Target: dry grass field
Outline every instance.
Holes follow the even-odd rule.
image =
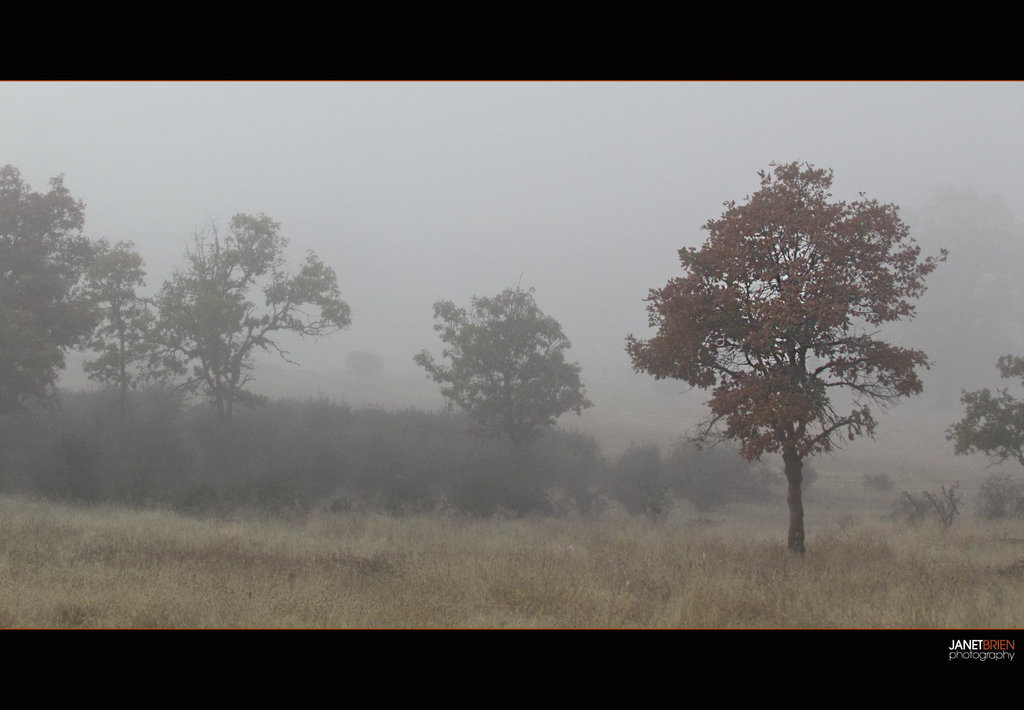
[[[435,515],[397,517],[366,513],[309,513],[288,518],[241,515],[228,519],[196,519],[169,512],[105,507],[78,508],[14,497],[0,497],[0,627],[17,628],[984,628],[1024,628],[1024,531],[1019,521],[990,524],[967,518],[944,532],[926,523],[911,528],[880,520],[809,526],[808,553],[803,559],[786,552],[777,514],[760,523],[756,509],[733,508],[709,518],[680,508],[659,522],[607,512],[598,519],[465,519]]]

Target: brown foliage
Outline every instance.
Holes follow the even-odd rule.
[[[924,352],[886,343],[877,337],[881,325],[914,316],[914,302],[925,290],[924,279],[946,255],[920,259],[920,250],[893,205],[862,198],[853,202],[831,201],[832,172],[797,163],[774,164],[772,172],[760,172],[761,188],[742,205],[727,201],[724,215],[703,225],[709,234],[702,248],[682,248],[678,254],[685,273],[648,295],[649,325],[658,330],[648,341],[629,336],[626,347],[636,370],[661,378],[674,378],[713,392],[708,404],[711,414],[699,433],[702,440],[713,436],[738,440],[742,454],[752,461],[766,453],[781,452],[785,463],[791,519],[788,547],[803,553],[802,462],[805,457],[830,450],[839,442],[873,434],[876,424],[869,405],[884,406],[923,390],[916,369],[929,365]],[[852,393],[854,408],[846,414],[833,406],[833,392]]]
[[[703,432],[740,440],[742,453],[750,459],[791,447],[800,458],[831,449],[835,442],[874,432],[875,425],[868,404],[884,406],[923,389],[915,369],[928,364],[923,352],[886,343],[876,337],[879,325],[914,316],[914,302],[925,290],[924,279],[946,255],[919,259],[920,250],[898,215],[898,207],[863,198],[850,203],[830,201],[832,172],[792,162],[761,173],[761,189],[741,205],[729,201],[722,216],[703,225],[710,235],[700,249],[682,248],[678,254],[686,274],[649,293],[649,324],[659,331],[648,341],[629,336],[627,348],[636,370],[712,389],[711,416]],[[857,405],[850,413],[837,412],[829,395],[838,388],[852,392]]]

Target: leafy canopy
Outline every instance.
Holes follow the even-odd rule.
[[[1002,461],[1012,458],[1024,466],[1024,402],[1010,395],[1006,389],[1001,389],[995,394],[987,388],[972,392],[963,392],[961,402],[965,407],[965,416],[947,431],[947,438],[954,442],[954,452],[959,455],[980,452]],[[1024,358],[1008,355],[999,358],[997,366],[1003,379],[1019,378],[1024,386]]]
[[[33,192],[13,166],[0,167],[0,410],[13,410],[26,398],[45,395],[55,383],[58,373],[65,365],[64,352],[90,334],[95,320],[87,300],[81,296],[80,279],[92,258],[92,245],[82,233],[84,222],[84,204],[72,197],[59,176],[51,179],[49,192]]]
[[[507,289],[493,297],[474,297],[468,311],[449,301],[440,301],[434,304],[435,328],[445,346],[441,356],[448,364],[437,362],[426,349],[414,357],[415,362],[425,368],[434,381],[442,384],[441,394],[451,403],[467,411],[487,435],[504,437],[517,444],[537,437],[562,414],[571,411],[579,414],[590,405],[580,380],[580,365],[565,361],[565,352],[571,345],[557,320],[543,314],[536,304],[532,289],[525,291],[517,287]]]
[[[915,368],[928,366],[924,352],[887,343],[877,337],[880,325],[914,315],[914,302],[925,290],[924,279],[946,255],[919,259],[920,251],[894,206],[863,198],[853,202],[831,201],[832,172],[797,163],[773,164],[772,172],[760,172],[761,188],[742,205],[727,201],[723,215],[703,225],[709,234],[702,248],[683,248],[678,253],[685,275],[648,294],[649,325],[658,330],[648,341],[629,336],[626,347],[635,369],[660,378],[676,378],[712,392],[701,437],[718,436],[739,440],[742,453],[751,460],[777,450],[797,459],[831,449],[836,442],[874,433],[876,424],[868,404],[883,407],[923,389]],[[848,413],[833,407],[832,394],[840,390],[852,393],[854,406]]]
[[[297,274],[289,275],[284,255],[288,241],[279,231],[279,224],[262,214],[256,216],[240,213],[232,218],[228,233],[222,240],[216,229],[197,233],[187,253],[186,266],[164,283],[156,299],[159,312],[157,327],[161,365],[174,373],[188,375],[184,386],[207,393],[223,419],[231,419],[235,402],[254,403],[261,400],[244,388],[252,380],[253,358],[257,349],[275,352],[291,363],[287,352],[280,346],[276,335],[283,332],[318,337],[342,330],[350,324],[350,307],[341,299],[335,272],[310,251]],[[250,299],[253,291],[262,292],[262,306]]]
[[[155,317],[147,300],[138,295],[136,289],[145,283],[144,261],[131,242],[121,241],[113,245],[103,238],[95,243],[95,257],[86,274],[85,293],[92,303],[100,320],[87,347],[98,355],[83,364],[89,378],[120,390],[123,407],[127,390],[134,388],[149,375],[145,365],[153,350],[151,333]]]

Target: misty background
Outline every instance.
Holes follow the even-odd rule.
[[[649,336],[644,297],[680,272],[676,251],[703,243],[703,224],[759,188],[757,172],[773,162],[804,161],[835,170],[833,195],[846,201],[865,196],[897,205],[926,256],[947,247],[951,255],[933,274],[915,320],[887,329],[892,341],[925,350],[933,361],[922,394],[878,415],[878,438],[812,462],[821,475],[885,473],[898,482],[965,480],[983,475],[989,462],[982,456],[954,457],[944,430],[961,416],[960,389],[1019,385],[998,380],[994,362],[1001,354],[1024,354],[1024,225],[1024,84],[1013,82],[156,82],[0,82],[0,164],[12,164],[37,192],[60,173],[72,195],[86,203],[86,233],[91,239],[132,240],[146,263],[148,295],[181,264],[191,235],[214,224],[224,229],[235,212],[266,213],[290,240],[289,261],[296,268],[310,249],[335,270],[354,321],[348,331],[317,341],[286,340],[296,367],[266,353],[260,356],[253,390],[277,397],[324,396],[339,402],[433,409],[444,407],[437,387],[412,361],[417,351],[442,349],[433,327],[432,303],[442,299],[468,306],[471,296],[491,296],[510,286],[534,287],[538,306],[562,324],[594,408],[560,419],[560,425],[594,434],[606,453],[617,453],[636,441],[671,445],[701,419],[706,394],[681,383],[634,374],[624,350],[625,335]],[[70,389],[91,387],[80,368],[85,355],[72,354],[62,384]]]

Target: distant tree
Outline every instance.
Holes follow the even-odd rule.
[[[954,450],[957,455],[980,452],[995,458],[1000,462],[1012,458],[1024,466],[1024,402],[1010,395],[1006,389],[1000,389],[995,395],[987,388],[976,391],[962,393],[961,402],[965,407],[965,416],[947,430],[947,439],[954,442]],[[997,365],[1002,378],[1019,378],[1024,385],[1024,358],[1008,355],[998,358]]]
[[[886,492],[893,490],[895,485],[889,476],[883,472],[872,474],[865,473],[864,477],[864,484],[867,488],[879,491]]]
[[[81,279],[92,257],[92,245],[82,233],[84,221],[84,204],[70,195],[60,176],[52,179],[47,193],[32,192],[15,167],[8,165],[0,169],[0,411],[13,411],[26,399],[48,394],[65,364],[65,352],[92,333],[94,318],[88,300],[81,295]]]
[[[473,297],[469,311],[449,301],[440,301],[434,304],[435,328],[446,346],[441,355],[449,364],[438,363],[426,349],[413,358],[442,388],[442,395],[469,414],[487,435],[504,437],[516,444],[536,438],[562,414],[572,411],[579,414],[590,405],[580,380],[580,365],[565,361],[565,351],[572,346],[556,320],[543,314],[535,302],[532,289],[525,291],[517,287],[507,289],[494,297]]]
[[[350,306],[340,298],[336,274],[311,252],[296,275],[288,275],[284,254],[288,241],[279,233],[279,224],[264,215],[253,216],[240,213],[232,218],[228,234],[222,239],[215,228],[196,233],[186,256],[186,266],[165,282],[156,298],[158,313],[156,332],[160,350],[153,362],[173,373],[186,375],[185,387],[208,394],[222,419],[231,420],[235,403],[256,404],[261,399],[244,388],[252,379],[253,357],[257,349],[275,352],[287,361],[292,362],[275,337],[285,331],[304,336],[322,336],[344,329],[350,324]],[[256,289],[262,293],[263,308],[249,298]],[[306,306],[314,306],[316,315],[307,314]]]
[[[384,366],[383,358],[378,353],[363,351],[350,351],[345,358],[346,369],[351,372],[362,377],[378,377],[383,372]]]
[[[89,378],[120,390],[120,411],[124,414],[128,389],[134,389],[147,375],[148,371],[144,366],[155,348],[151,339],[154,315],[147,301],[137,294],[136,288],[144,285],[145,275],[143,258],[135,251],[132,242],[121,241],[112,247],[104,238],[95,243],[95,257],[86,275],[85,292],[92,301],[101,320],[86,347],[99,354],[96,358],[85,363],[83,367]]]
[[[793,162],[773,165],[772,172],[760,172],[761,188],[742,205],[727,201],[724,215],[703,225],[710,234],[701,248],[682,248],[678,255],[686,273],[648,295],[649,324],[659,330],[649,341],[628,336],[627,349],[635,369],[658,378],[676,378],[703,389],[711,388],[710,416],[702,425],[698,439],[735,438],[747,460],[757,460],[766,453],[782,452],[788,486],[789,523],[788,548],[803,554],[805,539],[801,483],[804,459],[846,440],[874,433],[876,425],[868,404],[886,407],[923,389],[915,369],[928,366],[924,352],[888,344],[877,337],[880,325],[914,316],[914,301],[925,291],[924,278],[937,267],[937,258],[919,259],[920,250],[898,216],[898,207],[863,198],[852,203],[831,201],[832,172]],[[833,406],[833,393],[850,392],[853,409],[845,414]]]

